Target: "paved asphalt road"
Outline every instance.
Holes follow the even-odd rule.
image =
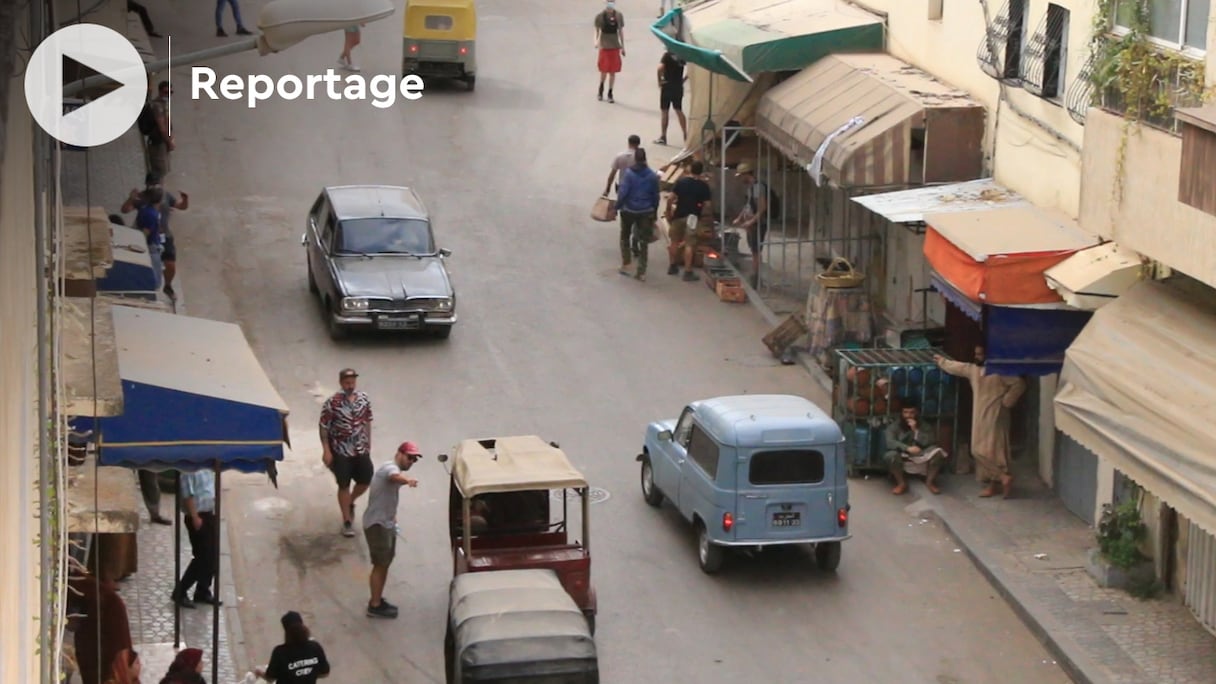
[[[302,611],[334,660],[336,682],[436,682],[442,680],[442,638],[451,561],[443,526],[447,478],[433,456],[463,437],[536,433],[558,442],[608,499],[593,506],[593,577],[600,597],[598,643],[605,682],[1067,682],[1066,678],[938,525],[911,517],[880,481],[854,481],[852,531],[838,575],[820,573],[804,551],[740,560],[713,578],[698,570],[692,532],[669,507],[653,510],[639,496],[636,456],[647,421],[676,415],[687,400],[730,393],[804,393],[827,404],[799,368],[776,365],[759,341],[767,327],[750,307],[717,303],[703,287],[664,276],[665,257],[655,250],[649,283],[618,277],[615,229],[586,219],[612,157],[634,131],[648,141],[657,135],[656,42],[643,28],[655,9],[651,3],[624,2],[629,50],[615,105],[596,102],[591,22],[596,4],[490,0],[480,5],[479,84],[473,95],[451,85],[383,111],[364,103],[274,102],[251,110],[232,102],[191,102],[185,69],[175,73],[174,127],[179,142],[169,186],[191,192],[192,210],[175,221],[189,314],[240,322],[291,411],[293,449],[282,467],[278,491],[260,477],[228,475],[225,494],[247,651],[236,655],[241,668],[263,662],[281,635],[277,617],[288,608]],[[306,285],[300,237],[307,209],[323,184],[384,183],[415,186],[431,206],[459,293],[460,323],[450,340],[359,339],[330,342]],[[332,480],[321,464],[315,429],[319,399],[334,390],[342,366],[355,366],[375,405],[374,458],[384,461],[403,438],[419,442],[428,455],[414,470],[421,486],[402,492],[401,522],[406,539],[392,568],[387,595],[403,608],[397,622],[365,618],[367,553],[362,540],[340,538]],[[212,63],[223,73],[316,74],[335,63],[342,35],[314,38],[278,56],[234,56]],[[367,28],[356,54],[366,73],[397,73],[401,13]],[[175,53],[212,45],[210,6],[179,5],[156,20],[173,33]],[[675,152],[649,146],[657,160]],[[243,7],[251,25],[259,4]]]

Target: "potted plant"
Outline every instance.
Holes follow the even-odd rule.
[[[1140,514],[1139,496],[1134,496],[1117,505],[1106,504],[1099,522],[1097,535],[1098,547],[1091,550],[1088,558],[1087,569],[1100,586],[1127,590],[1134,587],[1152,584],[1155,578],[1152,560],[1140,552],[1141,545],[1147,536],[1147,528]]]

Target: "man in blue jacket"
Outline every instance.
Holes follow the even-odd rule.
[[[648,167],[645,150],[639,147],[635,152],[634,165],[625,172],[618,190],[616,206],[621,218],[620,246],[623,266],[618,270],[621,275],[630,275],[627,270],[631,255],[637,257],[637,268],[633,278],[644,282],[648,261],[648,250],[653,234],[660,198],[660,186],[658,174]]]

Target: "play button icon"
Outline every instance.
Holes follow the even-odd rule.
[[[47,37],[35,50],[26,69],[24,84],[27,103],[35,120],[49,135],[66,144],[79,147],[90,147],[105,144],[121,136],[134,124],[147,99],[148,83],[143,61],[135,48],[124,36],[109,28],[94,24],[83,23],[65,27]],[[65,59],[77,62],[113,81],[119,87],[65,114],[63,91],[63,67]]]

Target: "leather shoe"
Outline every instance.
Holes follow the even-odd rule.
[[[156,515],[158,516],[151,517],[151,522],[156,524],[168,526],[172,525],[173,521],[161,515]]]
[[[223,605],[222,601],[212,595],[204,595],[206,596],[195,595],[193,599],[194,603],[200,603],[217,606]]]
[[[196,607],[195,603],[183,594],[180,594],[175,591],[171,595],[171,599],[174,603],[183,608],[188,608],[192,609]]]

